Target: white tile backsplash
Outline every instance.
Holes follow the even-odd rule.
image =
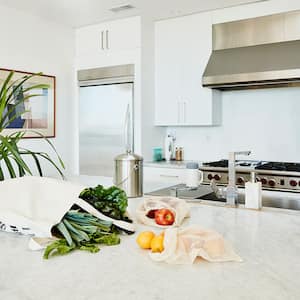
[[[295,87],[291,88],[280,88],[223,92],[222,97],[223,113],[223,118],[222,125],[217,127],[205,127],[169,128],[169,130],[176,131],[177,145],[184,147],[185,154],[184,158],[188,160],[214,160],[227,157],[227,152],[235,150],[252,150],[251,159],[289,161],[300,161],[300,87]]]

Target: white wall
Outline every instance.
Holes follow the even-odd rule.
[[[0,68],[14,69],[31,72],[43,72],[43,73],[56,76],[57,89],[56,94],[56,120],[57,136],[52,140],[67,166],[67,173],[73,173],[74,165],[74,140],[72,136],[74,127],[73,94],[73,88],[72,83],[73,77],[74,41],[74,35],[73,30],[67,28],[21,12],[6,8],[1,6],[0,11],[1,15],[0,20],[0,35],[1,39],[0,56]],[[40,139],[34,140],[25,140],[22,145],[31,149],[45,151],[52,153],[46,144],[42,143]],[[45,164],[45,174],[52,175],[57,173],[47,164]]]
[[[236,91],[222,92],[222,114],[223,118],[222,125],[218,127],[168,128],[168,130],[175,131],[177,136],[177,145],[184,147],[185,153],[185,159],[192,160],[215,160],[227,157],[227,151],[238,150],[252,150],[251,159],[290,161],[295,161],[300,162],[300,125],[299,121],[300,111],[300,88],[277,88],[271,89]],[[265,2],[220,10],[213,12],[213,17],[214,23],[219,23],[234,20],[248,18],[294,10],[300,9],[300,5],[299,1],[293,0],[275,0]]]

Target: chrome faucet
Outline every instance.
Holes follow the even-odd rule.
[[[237,205],[238,203],[238,191],[236,187],[236,172],[235,168],[236,156],[239,155],[250,155],[252,151],[240,151],[238,152],[229,152],[228,167],[228,185],[226,191],[226,204],[231,205]]]

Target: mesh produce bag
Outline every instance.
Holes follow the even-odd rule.
[[[193,264],[198,256],[210,262],[219,262],[234,261],[241,262],[242,260],[235,252],[230,244],[216,231],[203,229],[201,227],[194,225],[195,226],[190,226],[183,229],[171,228],[166,229],[164,236],[164,251],[160,253],[154,253],[150,252],[151,259],[158,262],[165,262],[171,264]]]
[[[137,219],[140,223],[151,226],[157,226],[155,227],[165,228],[166,226],[156,224],[155,220],[151,218],[147,217],[147,215],[151,210],[155,210],[164,208],[168,209],[174,213],[175,217],[175,221],[171,226],[180,226],[185,218],[189,217],[190,213],[190,209],[188,205],[185,200],[173,197],[146,197],[136,211]]]

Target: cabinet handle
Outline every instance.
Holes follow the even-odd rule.
[[[186,123],[186,102],[182,103],[184,104],[184,123]]]
[[[109,33],[108,35],[109,32],[110,31],[106,30],[106,49],[109,49]]]
[[[101,49],[104,50],[104,31],[101,31]]]
[[[173,175],[168,175],[160,174],[160,177],[167,178],[179,178],[179,176]]]

